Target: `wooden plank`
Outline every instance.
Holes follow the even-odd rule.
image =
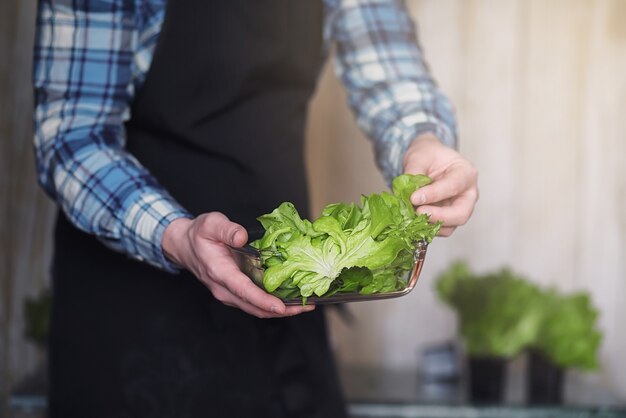
[[[586,1],[548,1],[530,1],[530,15],[527,29],[527,60],[520,80],[525,104],[520,118],[516,181],[512,186],[516,189],[515,221],[516,239],[510,262],[519,270],[541,280],[557,284],[564,289],[572,289],[574,269],[571,261],[577,256],[574,241],[578,214],[577,199],[579,179],[580,154],[581,86],[584,79],[586,52],[588,45],[590,18],[593,4]]]
[[[331,321],[334,338],[341,360],[355,364],[404,366],[416,364],[415,351],[427,343],[454,336],[454,323],[449,312],[438,303],[428,281],[456,257],[467,258],[480,271],[507,265],[545,286],[556,286],[565,292],[589,288],[602,312],[602,326],[606,333],[603,354],[605,380],[626,395],[626,373],[617,348],[626,349],[626,338],[620,326],[626,310],[621,300],[626,294],[626,204],[625,133],[626,85],[626,2],[619,0],[488,1],[423,0],[408,2],[421,30],[420,35],[434,74],[456,105],[460,127],[462,152],[479,167],[482,196],[472,221],[453,236],[431,246],[421,282],[414,293],[402,300],[352,306],[353,313],[366,328],[348,328],[335,318]],[[320,88],[330,104],[340,96],[337,83],[324,81]],[[317,179],[329,182],[321,187],[330,188],[336,186],[328,179]],[[350,155],[342,155],[341,161],[350,165]]]
[[[432,277],[453,259],[460,256],[469,256],[478,267],[491,266],[510,253],[513,230],[508,218],[493,220],[493,213],[503,213],[512,203],[514,192],[508,185],[513,181],[512,163],[515,149],[512,138],[517,107],[515,99],[519,64],[520,3],[496,1],[415,1],[409,3],[413,15],[419,24],[421,41],[433,72],[442,88],[452,99],[456,106],[459,117],[462,150],[468,157],[476,162],[487,179],[500,179],[489,183],[498,199],[481,200],[481,206],[471,224],[452,238],[434,243],[431,247],[421,281],[416,290],[406,298],[373,304],[354,304],[351,309],[364,327],[348,328],[338,320],[331,321],[338,351],[341,361],[352,364],[382,364],[392,367],[414,367],[417,362],[416,350],[428,343],[452,337],[454,330],[454,319],[450,311],[439,303],[432,289]],[[475,243],[477,233],[485,236],[486,246]]]
[[[51,205],[36,184],[32,148],[32,90],[30,74],[34,28],[35,1],[21,2],[2,2],[0,21],[3,42],[0,47],[4,59],[0,68],[0,131],[1,145],[0,186],[1,196],[0,215],[2,222],[0,233],[0,263],[2,267],[2,283],[0,287],[0,392],[7,390],[8,386],[33,369],[37,358],[34,347],[24,339],[23,302],[25,297],[36,293],[45,284],[50,256]]]
[[[590,290],[595,302],[601,309],[600,322],[605,333],[602,353],[603,369],[607,382],[618,390],[621,396],[626,398],[626,367],[622,354],[626,348],[626,337],[623,320],[626,316],[626,306],[623,301],[626,296],[626,192],[626,168],[624,164],[626,153],[625,131],[626,85],[624,78],[626,71],[626,2],[619,0],[597,0],[591,15],[589,46],[585,60],[587,70],[581,93],[582,119],[580,125],[581,136],[580,149],[581,161],[578,205],[580,214],[576,240],[578,258],[572,263],[576,268],[575,287]]]
[[[0,401],[3,395],[8,389],[8,368],[9,348],[8,333],[10,322],[10,310],[11,302],[10,297],[12,282],[10,275],[11,267],[11,260],[8,254],[9,232],[9,211],[10,191],[11,143],[10,139],[11,124],[8,118],[9,98],[9,74],[10,70],[9,59],[2,59],[0,63]],[[1,2],[0,7],[0,53],[8,58],[14,39],[16,4],[12,2]]]

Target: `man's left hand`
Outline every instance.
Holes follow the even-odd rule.
[[[430,184],[419,189],[411,196],[411,201],[417,208],[417,212],[430,214],[432,221],[442,221],[443,225],[438,234],[442,236],[450,236],[458,226],[465,224],[471,216],[479,196],[477,182],[477,171],[475,167],[455,150],[443,144],[433,135],[428,133],[419,135],[408,148],[404,160],[404,172],[412,174],[426,174],[434,181]]]

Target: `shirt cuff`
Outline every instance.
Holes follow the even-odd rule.
[[[418,123],[411,125],[402,124],[391,127],[387,132],[382,142],[384,144],[389,144],[386,150],[380,153],[379,162],[383,172],[386,182],[390,185],[395,177],[404,173],[404,157],[408,148],[418,135],[426,133],[431,133],[437,137],[442,143],[452,148],[456,148],[456,137],[451,129],[444,122],[429,122]]]
[[[184,211],[176,211],[170,213],[159,221],[153,235],[153,240],[152,251],[154,258],[148,262],[170,273],[178,273],[181,269],[181,267],[167,259],[163,253],[162,242],[164,232],[168,225],[173,221],[180,218],[193,218],[193,216]]]
[[[171,197],[161,193],[152,193],[143,191],[133,200],[134,202],[126,212],[123,220],[124,224],[122,241],[127,253],[136,259],[147,263],[171,273],[176,273],[180,272],[180,267],[166,258],[163,252],[162,245],[163,234],[171,222],[180,218],[193,218],[193,216],[183,208]]]

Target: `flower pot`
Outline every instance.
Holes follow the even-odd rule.
[[[530,351],[528,355],[526,391],[528,404],[541,404],[545,405],[554,404],[562,404],[563,400],[564,384],[564,369],[556,365],[541,353],[537,351]]]
[[[502,403],[504,399],[506,380],[507,359],[500,357],[468,357],[468,374],[469,372],[468,386],[469,400],[474,403]]]

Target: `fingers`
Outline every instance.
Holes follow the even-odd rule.
[[[456,229],[456,227],[442,227],[439,231],[437,235],[439,236],[446,237],[450,236]]]
[[[258,308],[253,305],[247,303],[243,303],[243,304],[232,306],[242,310],[247,313],[255,316],[262,319],[281,318],[298,315],[306,312],[310,312],[315,310],[315,305],[297,306],[287,306],[283,313],[269,313]]]
[[[220,259],[213,262],[210,267],[210,273],[213,283],[210,287],[215,298],[232,307],[236,307],[250,314],[260,318],[272,318],[296,315],[305,312],[312,311],[315,307],[311,305],[305,306],[296,306],[286,307],[282,301],[276,297],[269,294],[258,287],[245,275],[239,270],[233,260],[229,257],[221,257]]]
[[[241,247],[247,242],[248,238],[246,230],[240,225],[229,220],[224,214],[217,212],[212,212],[201,216],[202,218],[200,224],[199,235],[204,238],[224,243],[234,247]]]
[[[438,205],[422,205],[417,208],[417,213],[425,214],[429,214],[431,222],[442,221],[444,227],[455,227],[463,225],[469,220],[473,212],[476,201],[475,193],[467,192],[453,199],[448,204],[447,202],[440,206]]]
[[[307,312],[313,311],[316,307],[313,305],[299,306],[287,306],[282,313],[270,312],[264,310],[252,304],[241,299],[227,291],[224,291],[223,295],[218,300],[228,306],[239,309],[249,314],[262,319],[272,318],[276,318],[292,316]],[[213,291],[214,295],[221,293],[218,291]]]
[[[260,318],[270,318],[290,316],[295,315],[315,309],[314,305],[286,307],[282,301],[276,297],[269,294],[256,285],[244,274],[240,270],[233,259],[231,250],[227,246],[239,247],[245,245],[248,239],[247,233],[242,226],[229,220],[224,214],[213,212],[201,215],[183,225],[185,229],[183,233],[177,235],[181,241],[173,247],[182,249],[181,264],[191,271],[212,293],[215,298],[226,305],[240,309],[247,313]]]
[[[462,162],[455,166],[451,166],[438,178],[434,179],[434,182],[415,191],[411,197],[411,202],[417,206],[431,204],[445,201],[445,200],[454,198],[467,191],[474,190],[477,199],[476,178],[476,170],[468,163]]]
[[[266,312],[271,313],[283,314],[285,311],[285,305],[277,298],[264,291],[257,286],[234,266],[230,268],[222,270],[217,269],[213,275],[216,277],[215,281],[226,289],[231,294],[243,302],[248,303]]]
[[[469,162],[463,160],[449,167],[429,185],[425,186],[414,192],[411,198],[412,203],[417,206],[417,213],[429,214],[432,222],[440,221],[444,224],[437,235],[441,236],[450,236],[457,227],[466,223],[471,216],[478,198],[477,173],[475,169]]]
[[[311,311],[315,309],[315,305],[297,306],[285,306],[283,302],[276,298],[262,291],[257,287],[251,283],[250,293],[246,290],[237,289],[238,285],[229,282],[229,285],[222,287],[222,291],[213,290],[213,293],[216,298],[226,305],[240,309],[247,313],[255,316],[259,318],[275,318],[292,316]],[[255,295],[259,290],[263,295]],[[268,297],[274,300],[261,300]],[[267,308],[269,304],[269,311]]]

